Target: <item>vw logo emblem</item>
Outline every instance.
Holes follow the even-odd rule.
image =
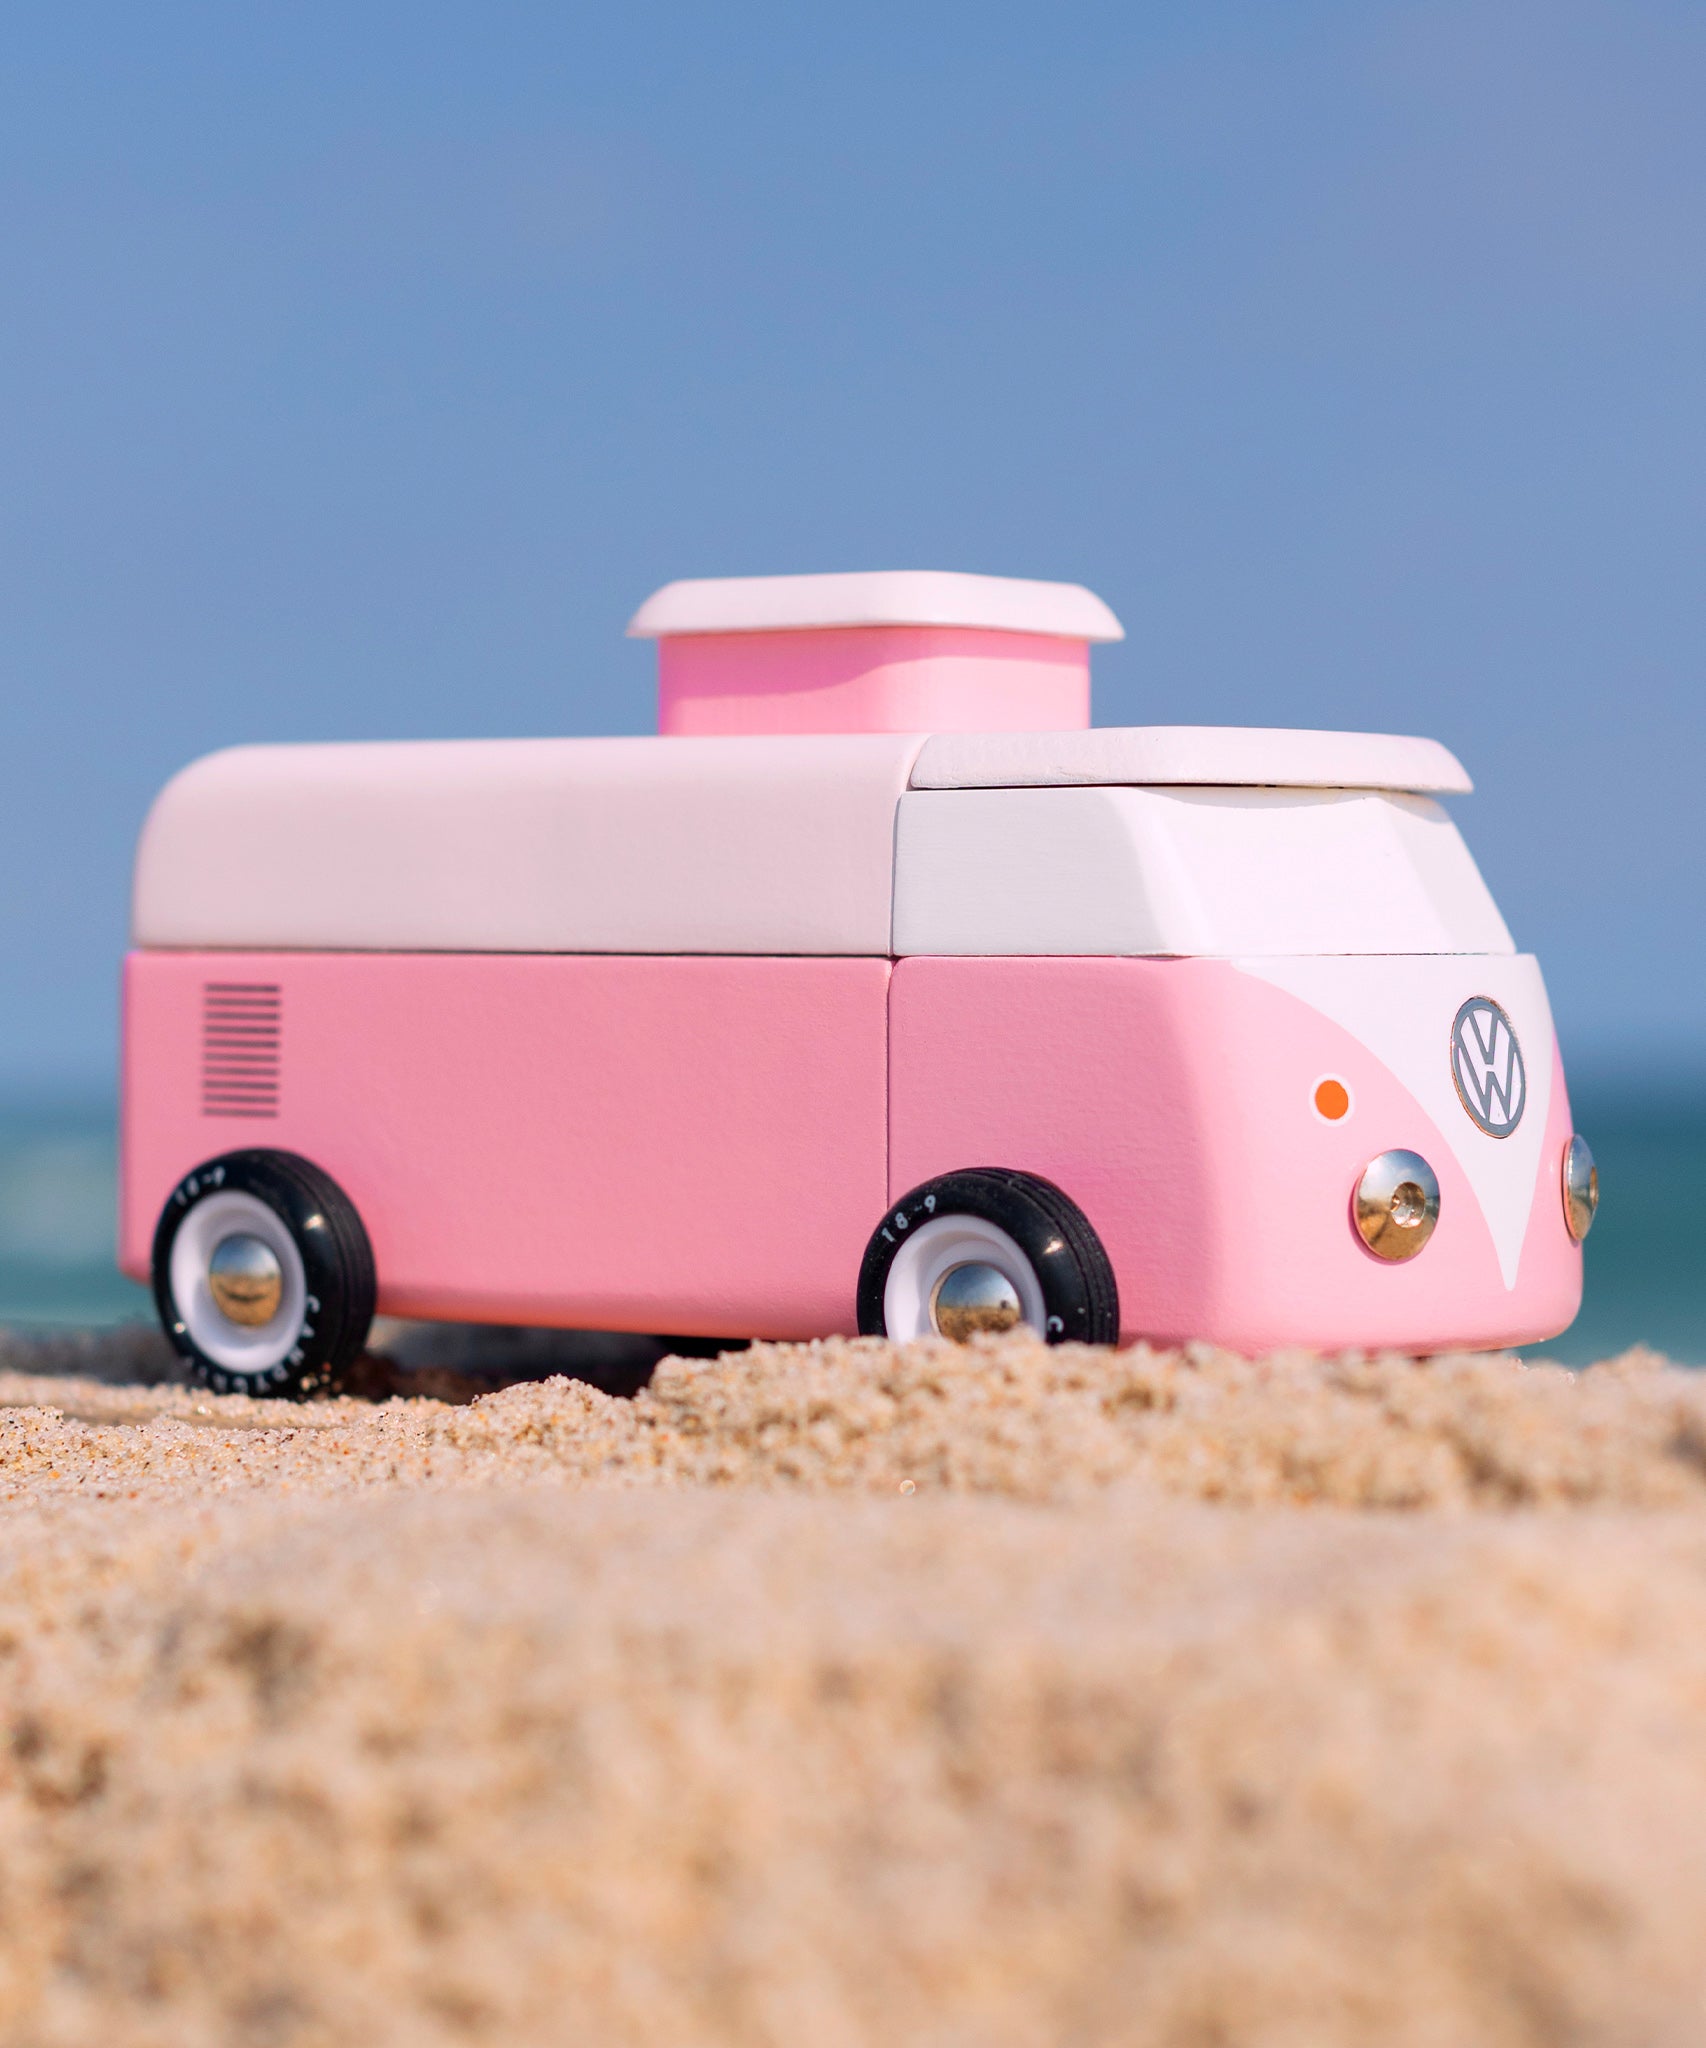
[[[1508,1138],[1520,1123],[1526,1103],[1526,1073],[1521,1049],[1509,1017],[1497,1003],[1479,995],[1464,1002],[1457,1011],[1452,1030],[1451,1058],[1454,1084],[1465,1111],[1481,1130],[1493,1138]]]

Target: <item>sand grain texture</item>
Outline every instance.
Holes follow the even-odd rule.
[[[1640,1357],[1579,1376],[1494,1360],[1246,1363],[1210,1354],[1050,1352],[1020,1342],[976,1352],[841,1343],[668,1364],[632,1403],[559,1380],[456,1407],[428,1400],[287,1406],[0,1373],[0,2039],[20,2046],[379,2043],[906,2044],[1155,2043],[1175,2048],[1699,2043],[1706,2012],[1706,1385]]]

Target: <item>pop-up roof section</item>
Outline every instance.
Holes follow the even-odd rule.
[[[1089,645],[1124,638],[1120,622],[1099,598],[1079,585],[939,572],[887,572],[683,581],[669,584],[651,596],[630,621],[629,634],[659,641],[659,731],[675,735],[1064,732],[1090,726]]]

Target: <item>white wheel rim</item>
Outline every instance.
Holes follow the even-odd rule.
[[[220,1367],[239,1374],[261,1374],[282,1362],[299,1342],[307,1309],[307,1282],[301,1254],[285,1223],[270,1206],[251,1194],[227,1190],[208,1197],[190,1208],[174,1237],[169,1264],[169,1283],[174,1306],[198,1352]],[[281,1306],[267,1323],[249,1328],[232,1322],[221,1312],[209,1288],[209,1265],[217,1245],[235,1233],[259,1238],[278,1259],[282,1281]]]
[[[1033,1266],[1016,1241],[997,1225],[975,1216],[950,1214],[933,1218],[908,1233],[891,1264],[884,1291],[884,1326],[887,1335],[896,1342],[936,1334],[930,1309],[938,1284],[951,1269],[971,1261],[994,1266],[1010,1282],[1019,1298],[1024,1322],[1040,1334],[1045,1328],[1046,1315],[1041,1284]]]

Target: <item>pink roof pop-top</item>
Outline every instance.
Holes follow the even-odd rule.
[[[1124,637],[1109,607],[1082,586],[938,571],[688,580],[659,589],[634,615],[628,634],[659,640],[659,732],[668,735],[915,732],[1036,732],[1089,726],[1089,645]]]

